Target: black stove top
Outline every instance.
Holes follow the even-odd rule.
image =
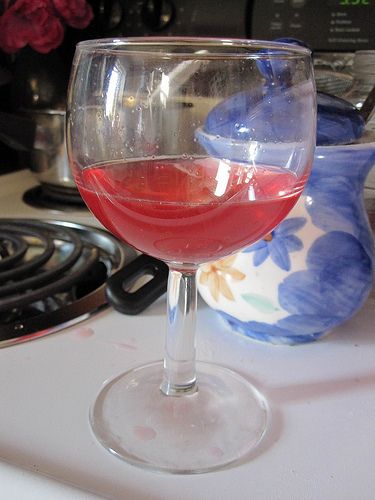
[[[58,221],[42,221],[30,219],[0,219],[0,347],[45,335],[82,320],[106,305],[105,284],[108,277],[123,267],[125,262],[134,258],[135,253],[105,231],[82,225]]]
[[[53,209],[66,212],[81,210],[87,210],[87,208],[77,189],[65,187],[54,186],[52,185],[42,184],[31,188],[24,193],[23,197],[23,201],[30,206],[37,208]]]

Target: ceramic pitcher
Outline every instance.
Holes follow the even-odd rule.
[[[286,219],[265,238],[240,252],[214,263],[203,265],[198,277],[199,291],[204,300],[219,313],[232,329],[254,339],[281,344],[296,344],[317,340],[354,315],[364,303],[372,287],[374,272],[374,259],[373,236],[364,206],[363,193],[365,179],[375,163],[375,142],[365,144],[334,146],[318,146],[316,150],[311,176],[299,201]]]

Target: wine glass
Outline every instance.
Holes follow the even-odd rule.
[[[76,49],[68,95],[67,130],[68,156],[78,189],[90,210],[109,231],[138,250],[166,262],[170,269],[167,296],[167,330],[164,361],[147,364],[122,374],[104,385],[90,412],[91,426],[98,440],[113,454],[139,466],[176,473],[194,473],[214,470],[244,459],[257,446],[269,425],[268,406],[264,397],[249,381],[230,369],[210,363],[196,362],[195,323],[197,296],[195,278],[200,264],[219,259],[253,243],[268,233],[286,216],[301,194],[311,166],[315,141],[315,91],[310,54],[307,49],[286,44],[243,40],[156,37],[89,41],[79,43]]]

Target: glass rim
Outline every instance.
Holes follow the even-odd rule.
[[[203,37],[157,36],[149,37],[120,37],[86,40],[79,42],[76,46],[77,51],[85,51],[118,55],[121,48],[127,48],[122,54],[144,55],[183,59],[206,59],[222,57],[230,58],[267,59],[293,58],[311,55],[311,50],[305,47],[289,43],[251,39]],[[196,47],[198,51],[194,52],[181,50],[174,52],[170,50],[160,51],[156,47],[168,46],[176,48],[180,48],[185,46]],[[229,50],[225,52],[219,50],[219,47],[224,47]],[[243,50],[238,53],[238,49]]]

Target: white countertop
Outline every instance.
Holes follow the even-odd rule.
[[[258,451],[250,461],[223,471],[193,476],[166,475],[141,470],[118,459],[103,449],[92,435],[88,421],[88,409],[104,381],[130,368],[162,357],[165,299],[160,299],[139,316],[124,316],[109,308],[84,322],[53,335],[0,350],[0,458],[0,498],[22,500],[111,498],[115,499],[148,500],[243,500],[374,500],[375,478],[372,465],[375,457],[375,292],[364,307],[354,318],[315,343],[293,347],[258,343],[231,332],[213,311],[200,302],[198,317],[198,358],[223,364],[242,373],[254,382],[268,398],[273,415],[271,427]],[[16,193],[27,184],[35,182],[28,172],[0,176],[0,213],[1,217],[46,216],[43,212],[23,207],[16,199]],[[89,216],[62,214],[60,218],[92,222]]]

